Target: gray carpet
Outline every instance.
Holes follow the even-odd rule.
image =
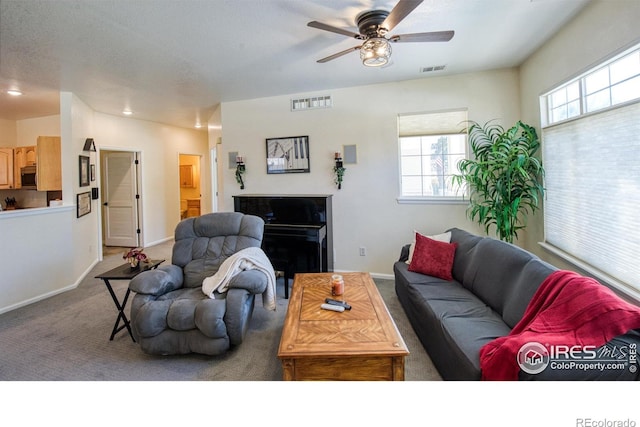
[[[263,310],[259,297],[245,343],[223,355],[215,357],[196,355],[162,357],[145,355],[124,330],[109,342],[109,336],[118,313],[102,281],[93,277],[123,263],[120,251],[105,256],[104,261],[98,264],[76,289],[0,315],[0,381],[192,381],[203,380],[234,381],[276,381],[281,379],[282,372],[277,352],[281,332],[288,301],[283,296],[282,278],[278,280],[277,312]],[[440,380],[440,377],[412,329],[395,295],[393,281],[376,279],[376,283],[394,320],[411,353],[406,362],[405,379],[409,381]],[[164,258],[169,262],[173,241],[145,249],[152,258]],[[121,300],[129,282],[123,281],[111,281],[117,294]]]

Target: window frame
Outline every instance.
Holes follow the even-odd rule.
[[[611,70],[613,66],[634,55],[640,56],[640,43],[634,46],[614,55],[609,59],[602,62],[576,77],[558,85],[545,93],[540,98],[541,124],[542,128],[559,124],[586,116],[591,114],[595,114],[632,103],[637,102],[640,98],[640,92],[637,97],[614,103],[613,96],[613,89],[623,84],[635,80],[640,82],[640,70],[635,74],[626,77],[614,83],[611,82]],[[554,105],[553,100],[554,95],[558,94],[562,91],[566,91],[574,84],[578,84],[578,94],[579,98],[574,98],[570,101],[556,105]],[[554,120],[553,115],[554,111],[563,106],[568,106],[568,104],[578,100],[579,110],[577,114]],[[587,84],[588,80],[607,70],[607,84],[588,93]],[[590,109],[588,105],[589,97],[599,94],[604,93],[606,90],[608,97],[608,103],[606,106]]]
[[[468,204],[468,192],[466,188],[454,196],[407,195],[403,194],[403,177],[408,175],[403,174],[403,160],[402,145],[403,139],[408,138],[440,137],[461,136],[465,139],[463,140],[464,153],[445,154],[448,156],[457,157],[461,155],[465,158],[469,158],[468,134],[465,130],[460,128],[465,127],[465,123],[459,123],[459,128],[441,131],[436,130],[432,132],[427,130],[423,132],[413,133],[404,135],[399,121],[397,150],[398,158],[398,196],[396,199],[399,204]],[[401,116],[412,117],[425,116],[425,121],[432,120],[440,114],[446,114],[451,113],[464,115],[466,120],[467,111],[466,107],[452,110],[406,114],[398,115]],[[425,158],[433,155],[431,153],[425,154],[421,151],[419,155],[421,167],[421,169]],[[420,175],[415,175],[423,178],[432,176],[428,174],[424,174],[422,169]],[[457,164],[449,167],[457,169]],[[444,175],[451,177],[452,175]]]
[[[640,67],[633,63],[635,54],[640,62],[640,44],[636,44],[632,47],[624,50],[599,63],[577,77],[558,85],[540,96],[540,114],[543,142],[543,158],[547,142],[544,138],[545,133],[558,129],[575,121],[577,127],[579,121],[586,119],[585,126],[593,126],[602,115],[618,114],[615,110],[620,110],[619,114],[624,115],[626,110],[640,103],[640,92],[636,89],[640,83]],[[551,212],[546,210],[550,202],[544,205],[544,240],[538,243],[542,248],[566,261],[586,273],[637,301],[640,301],[640,283],[625,281],[628,274],[618,271],[605,271],[608,265],[602,265],[598,268],[598,262],[591,263],[580,257],[593,258],[592,254],[585,252],[585,248],[574,247],[576,253],[566,252],[571,245],[572,240],[558,240],[558,244],[567,248],[562,249],[551,242],[549,236],[554,235],[558,238],[557,228],[550,230],[547,221],[547,217]],[[554,105],[552,99],[554,95],[576,83],[578,84],[580,100],[580,114],[553,121],[553,109],[562,106],[562,104]],[[613,100],[615,86],[633,81],[634,86],[633,97],[617,102]],[[588,109],[587,104],[587,97],[602,91],[608,91],[609,101],[607,105],[600,108]],[[587,93],[587,79],[603,71],[607,70],[607,85]],[[622,73],[624,77],[619,79],[612,84],[611,68],[628,58],[632,61],[631,71]],[[568,183],[556,183],[557,187],[547,187],[547,195],[552,191],[576,191],[576,187]],[[614,236],[601,241],[607,247],[616,246],[619,240]],[[548,177],[552,171],[549,167],[550,163],[545,161]],[[581,215],[575,218],[580,222],[585,220]],[[596,198],[593,204],[604,203]],[[585,146],[585,149],[594,149],[598,147]],[[592,134],[596,140],[599,134]],[[557,218],[557,211],[551,218]],[[566,98],[564,106],[569,103]]]

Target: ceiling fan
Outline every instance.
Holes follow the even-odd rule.
[[[388,63],[391,53],[391,47],[389,42],[445,42],[451,40],[455,31],[445,31],[404,34],[387,37],[388,33],[414,10],[424,0],[399,0],[390,12],[383,10],[374,10],[362,12],[357,16],[356,23],[360,32],[357,33],[316,21],[311,21],[307,25],[311,27],[343,35],[364,41],[360,46],[356,46],[318,60],[317,63],[324,63],[340,57],[356,50],[360,50],[360,56],[365,66],[376,67],[382,66]]]

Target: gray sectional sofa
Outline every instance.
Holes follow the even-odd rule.
[[[409,254],[409,245],[402,247],[400,259],[394,263],[395,285],[396,293],[416,333],[444,380],[481,380],[480,350],[484,345],[499,337],[506,336],[523,316],[529,302],[540,285],[556,268],[517,246],[487,237],[480,237],[454,227],[451,231],[451,242],[456,244],[452,272],[453,282],[411,271],[406,261]],[[621,370],[588,371],[577,369],[545,369],[542,373],[530,374],[520,370],[519,380],[639,380],[639,374],[635,368]],[[617,337],[598,349],[613,352],[623,349],[640,347],[640,334],[636,331],[631,331]]]

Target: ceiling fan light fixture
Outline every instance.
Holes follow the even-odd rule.
[[[388,63],[391,55],[391,46],[387,39],[380,37],[372,37],[364,42],[360,49],[360,58],[365,66],[374,67],[382,66]]]

